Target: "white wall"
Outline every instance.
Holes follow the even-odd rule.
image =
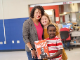
[[[28,8],[27,10],[28,7],[26,3],[27,3],[27,0],[3,0],[4,11],[3,9],[4,13],[4,19],[14,18],[18,18],[27,17],[28,11],[27,13]]]
[[[10,19],[10,18],[22,18],[22,17],[29,17],[29,9],[28,9],[28,5],[30,5],[30,4],[38,4],[39,3],[40,4],[40,3],[62,2],[62,1],[69,1],[69,0],[3,0],[3,15],[4,15],[4,19]],[[1,13],[0,15],[0,18],[3,18],[1,17],[2,15],[1,14],[2,14],[2,11],[1,10],[2,10],[1,3],[2,0],[0,0],[0,13]],[[71,1],[71,0],[70,0]]]
[[[2,0],[0,0],[0,19],[3,19],[3,13],[2,4]]]

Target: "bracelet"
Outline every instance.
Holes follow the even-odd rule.
[[[34,48],[29,49],[32,50],[34,50]]]

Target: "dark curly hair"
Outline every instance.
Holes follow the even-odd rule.
[[[38,9],[41,11],[41,15],[44,15],[44,8],[41,6],[35,6],[32,10],[30,14],[30,17],[33,18],[34,18],[34,12],[37,8]]]
[[[49,27],[55,27],[56,30],[56,28],[53,24],[49,24],[47,28],[48,31]]]

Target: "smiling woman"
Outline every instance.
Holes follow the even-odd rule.
[[[23,39],[25,43],[25,49],[27,52],[28,60],[33,60],[37,59],[37,56],[35,52],[36,52],[35,49],[34,41],[41,40],[42,40],[43,30],[43,29],[40,23],[40,19],[43,14],[44,14],[44,10],[42,6],[35,6],[32,10],[30,14],[30,18],[24,22],[23,27]]]

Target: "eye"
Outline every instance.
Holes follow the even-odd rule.
[[[46,21],[46,18],[45,19]]]
[[[56,30],[53,30],[53,32],[56,32]]]
[[[34,12],[37,14],[39,12]]]
[[[52,31],[51,29],[50,32]]]
[[[44,20],[44,18],[41,19]]]
[[[43,20],[42,18],[41,20]]]

